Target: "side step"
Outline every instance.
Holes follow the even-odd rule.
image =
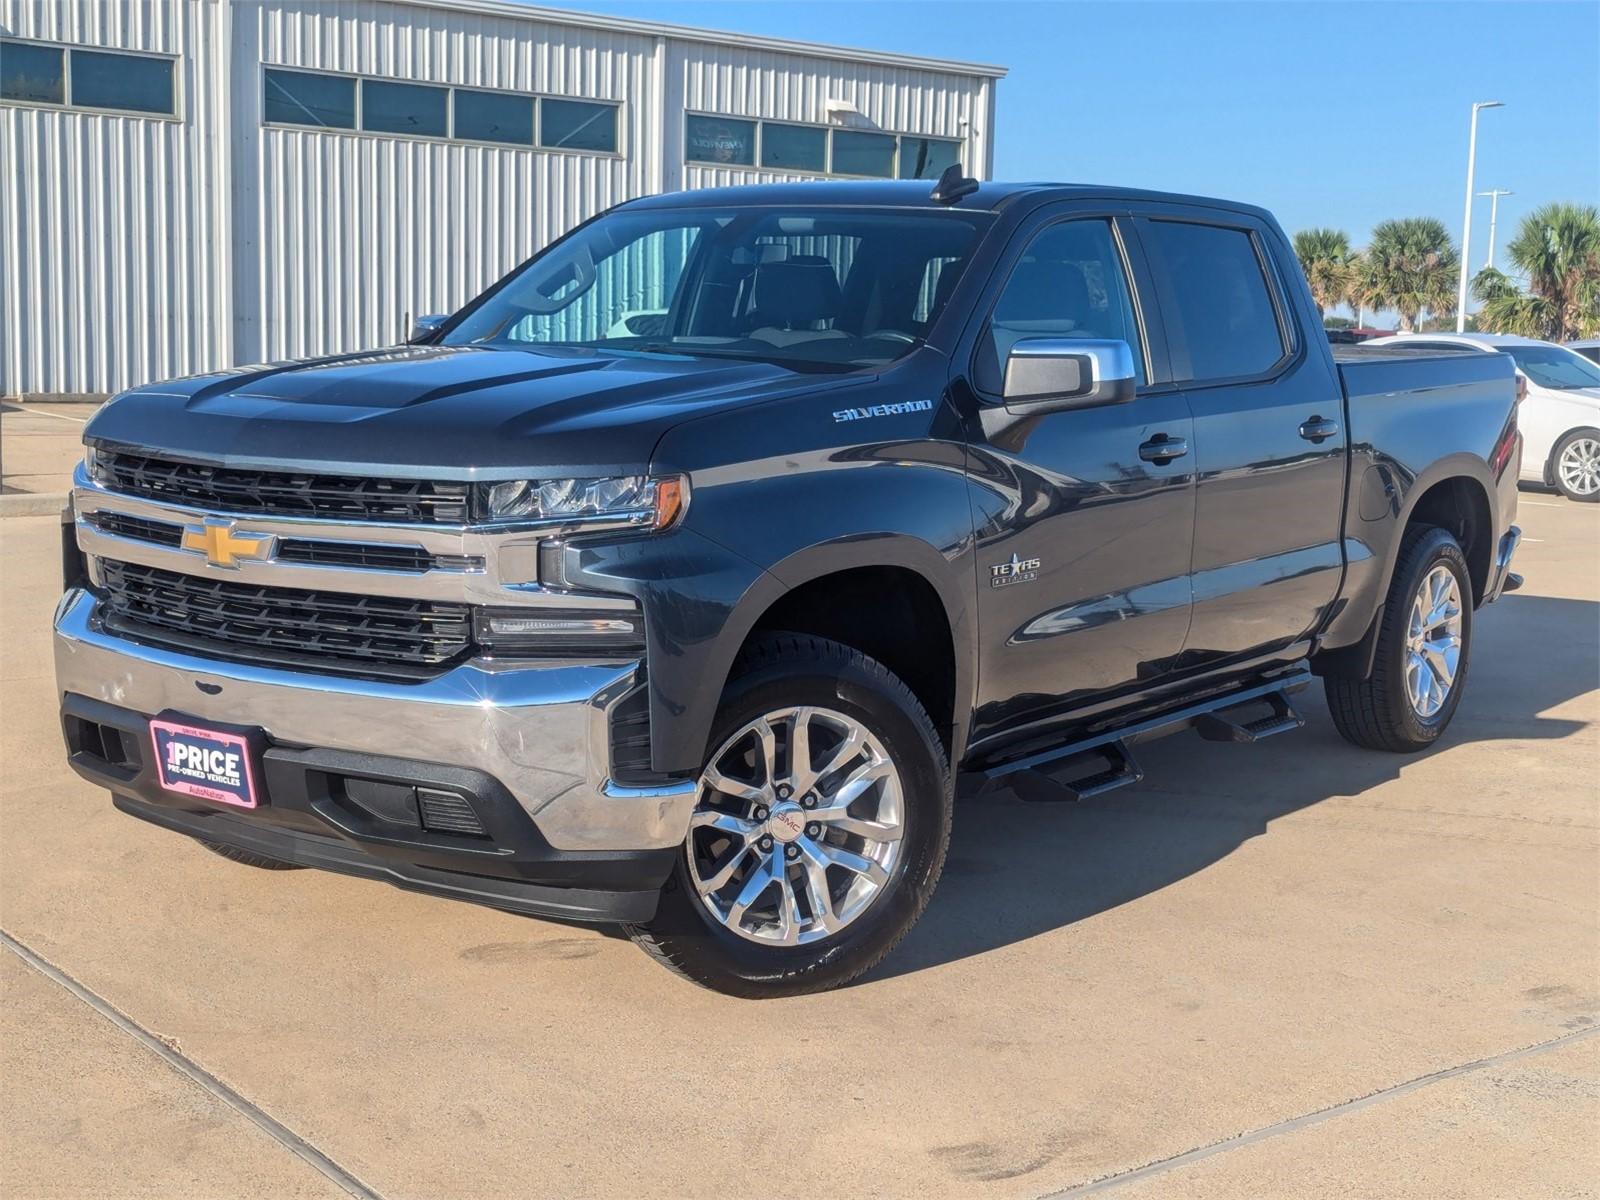
[[[1017,770],[992,781],[1008,786],[1019,799],[1029,803],[1074,802],[1094,797],[1141,780],[1143,775],[1128,746],[1119,740],[1091,748],[1061,762],[1056,769],[1048,772],[1034,768]],[[1080,765],[1093,767],[1098,764],[1099,769],[1080,775],[1073,774],[1068,768]]]
[[[1224,709],[1198,716],[1193,723],[1200,738],[1208,741],[1247,744],[1304,727],[1304,721],[1283,692],[1276,692]],[[1241,718],[1251,707],[1264,702],[1271,710],[1270,714],[1246,721]]]
[[[1304,720],[1290,702],[1289,695],[1306,687],[1313,679],[1309,667],[1303,666],[1266,682],[1244,686],[1082,738],[1046,747],[973,770],[970,775],[982,780],[979,795],[1007,789],[1027,802],[1060,802],[1087,799],[1142,780],[1144,774],[1131,753],[1132,745],[1193,727],[1205,740],[1249,744],[1303,727]]]

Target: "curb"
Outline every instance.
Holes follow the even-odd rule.
[[[66,506],[69,497],[64,493],[16,493],[0,495],[0,519],[15,517],[48,516],[59,516]]]

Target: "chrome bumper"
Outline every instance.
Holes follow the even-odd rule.
[[[260,726],[273,740],[294,745],[400,756],[442,764],[477,768],[494,776],[511,792],[552,847],[563,850],[645,850],[675,846],[685,839],[696,788],[692,780],[656,787],[623,787],[609,780],[609,711],[641,678],[638,661],[580,665],[551,661],[512,667],[472,661],[421,683],[386,682],[294,672],[220,661],[131,642],[98,629],[93,594],[76,589],[65,596],[56,615],[54,645],[58,690],[152,715],[168,710],[228,724]]]

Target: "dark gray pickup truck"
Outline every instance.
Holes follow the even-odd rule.
[[[66,538],[68,588],[54,619],[62,722],[71,765],[127,812],[257,867],[315,866],[552,919],[621,923],[650,954],[690,979],[741,996],[773,996],[840,985],[881,961],[925,909],[945,861],[955,792],[1073,801],[1139,780],[1133,746],[1176,729],[1247,743],[1299,726],[1290,696],[1321,675],[1339,731],[1372,750],[1415,751],[1438,739],[1462,699],[1477,609],[1511,587],[1519,445],[1513,364],[1505,356],[1331,352],[1285,236],[1264,210],[1213,200],[1097,187],[975,184],[953,171],[938,183],[798,184],[663,196],[625,204],[581,226],[452,316],[422,321],[411,345],[150,385],[116,397],[88,425]]]

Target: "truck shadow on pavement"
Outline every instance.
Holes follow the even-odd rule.
[[[1317,683],[1295,698],[1306,728],[1255,746],[1208,743],[1187,732],[1135,748],[1146,775],[1143,782],[1080,804],[1024,804],[1003,791],[994,799],[959,798],[951,849],[941,884],[926,914],[894,954],[862,981],[889,978],[996,950],[1136,900],[1201,871],[1268,829],[1271,821],[1330,798],[1354,796],[1397,778],[1403,767],[1470,741],[1565,739],[1589,722],[1539,714],[1600,687],[1600,603],[1519,594],[1479,613],[1466,697],[1441,744],[1417,757],[1362,751],[1339,738]]]

